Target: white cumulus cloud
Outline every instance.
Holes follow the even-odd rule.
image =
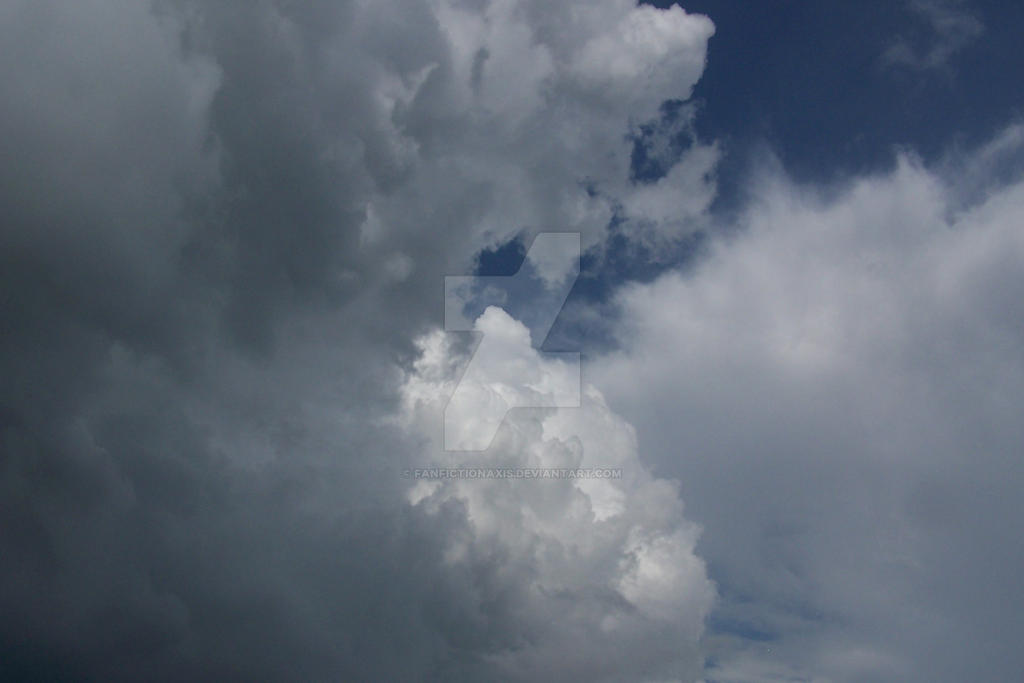
[[[406,425],[425,443],[416,466],[563,469],[585,472],[592,468],[621,471],[621,478],[517,479],[445,479],[410,483],[409,499],[419,511],[434,516],[455,503],[466,511],[470,533],[451,539],[444,552],[453,566],[481,567],[500,556],[506,564],[492,580],[491,590],[514,597],[520,646],[494,653],[502,678],[520,680],[589,677],[593,680],[617,680],[672,676],[693,679],[701,664],[697,645],[715,594],[703,562],[694,552],[699,529],[684,518],[676,484],[652,477],[639,460],[634,429],[609,409],[599,391],[588,385],[580,408],[531,408],[510,412],[488,451],[475,453],[444,451],[437,432],[442,412],[457,383],[471,383],[474,402],[463,406],[459,416],[470,423],[494,401],[520,380],[529,383],[539,406],[547,405],[569,386],[579,383],[579,375],[558,359],[547,359],[531,347],[527,328],[494,306],[482,313],[476,329],[499,338],[476,373],[459,376],[459,356],[443,333],[436,332],[421,339],[422,354],[404,387]]]

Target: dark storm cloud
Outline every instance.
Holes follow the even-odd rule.
[[[709,21],[612,2],[593,7],[583,20],[534,7],[509,18],[511,43],[493,26],[478,36],[472,7],[427,4],[162,2],[153,7],[116,0],[80,2],[6,2],[0,10],[0,156],[0,284],[0,445],[0,674],[9,679],[210,679],[351,680],[486,679],[498,669],[515,678],[510,653],[525,653],[535,676],[629,678],[637,665],[656,673],[695,668],[692,631],[683,656],[670,640],[589,654],[577,635],[537,629],[554,611],[524,612],[536,567],[502,542],[478,538],[458,498],[426,513],[409,505],[399,471],[422,447],[422,441],[389,423],[416,335],[441,320],[443,274],[470,271],[475,254],[490,243],[551,226],[581,229],[597,242],[605,230],[609,199],[592,198],[580,182],[580,167],[613,157],[622,162],[603,180],[605,193],[628,192],[627,128],[632,107],[645,113],[664,96],[684,96],[701,72]],[[662,31],[661,53],[634,44],[629,67],[653,76],[655,84],[602,72],[609,39],[638,15],[635,31]],[[572,47],[535,43],[535,25],[560,23]],[[568,665],[534,642],[540,632],[577,653]],[[458,51],[482,35],[491,44],[483,62]],[[474,549],[461,564],[444,555],[461,538]],[[595,137],[546,139],[537,132],[552,128]]]
[[[368,352],[332,353],[373,330],[374,305],[344,309],[358,286],[379,274],[355,253],[367,190],[387,180],[386,161],[362,163],[374,153],[365,82],[322,84],[322,43],[344,19],[344,7],[287,22],[269,5],[231,13],[193,11],[183,37],[193,49],[183,53],[174,7],[157,16],[137,4],[99,3],[17,3],[4,9],[5,69],[0,124],[3,130],[3,457],[2,670],[11,678],[408,678],[429,670],[461,635],[456,576],[438,570],[436,533],[458,533],[458,514],[426,523],[403,514],[391,463],[409,448],[363,424],[395,375],[366,360]],[[312,399],[290,371],[269,370],[275,324],[292,311],[333,304],[339,320],[319,352],[331,358],[327,377],[303,375],[331,396]],[[329,443],[315,443],[303,403],[329,402],[338,412]],[[293,340],[295,362],[316,363],[308,344]],[[410,304],[420,317],[398,319],[400,328],[424,323],[427,306]],[[391,320],[386,333],[400,346],[409,344]]]

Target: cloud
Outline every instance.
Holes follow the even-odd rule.
[[[441,448],[442,410],[466,359],[466,340],[440,335],[445,275],[470,274],[481,250],[549,230],[578,232],[592,259],[664,252],[698,229],[708,229],[720,146],[693,135],[694,106],[662,103],[687,99],[702,72],[713,25],[706,17],[619,0],[592,2],[428,0],[223,4],[162,0],[151,7],[118,0],[8,2],[0,10],[0,208],[0,286],[0,676],[17,679],[681,680],[764,677],[1007,679],[1016,675],[1020,504],[1022,345],[1020,130],[1010,129],[982,151],[931,169],[905,155],[893,171],[827,189],[799,186],[778,173],[764,173],[751,204],[695,271],[625,288],[617,299],[622,319],[583,305],[578,318],[614,334],[621,349],[584,366],[581,408],[512,411],[490,449],[469,465],[622,468],[622,479],[412,481],[400,472],[455,457]],[[525,377],[543,399],[579,383],[566,367],[530,346],[528,306],[514,293],[475,320],[493,339],[498,372],[467,378],[484,401]],[[919,4],[939,42],[912,42],[892,59],[919,68],[944,63],[979,29],[954,5]],[[528,264],[549,285],[563,280],[573,258]],[[632,173],[638,144],[656,171]]]
[[[887,49],[883,55],[883,60],[890,65],[917,70],[934,69],[947,66],[951,58],[980,37],[984,30],[984,25],[975,15],[963,8],[964,3],[959,0],[912,0],[907,3],[909,10],[928,26],[930,34],[927,38],[915,42],[905,37],[901,38]]]
[[[662,100],[687,98],[702,71],[713,26],[706,17],[686,14],[682,9],[659,10],[624,0],[599,3],[562,4],[494,2],[481,8],[465,3],[437,3],[435,11],[448,51],[421,57],[408,65],[404,80],[429,72],[412,96],[383,112],[408,147],[418,150],[407,183],[373,194],[369,204],[387,231],[405,240],[423,233],[424,215],[440,224],[450,270],[466,269],[481,242],[492,247],[522,234],[527,242],[539,231],[580,231],[584,250],[601,244],[616,210],[632,193],[630,127],[658,118]],[[678,186],[677,191],[705,196],[705,183]],[[402,45],[387,45],[387,50],[405,50]]]
[[[0,149],[2,156],[0,395],[0,673],[8,678],[363,680],[491,679],[518,663],[549,679],[563,672],[634,679],[649,653],[659,671],[690,671],[709,584],[691,550],[696,532],[672,508],[635,518],[643,532],[624,545],[621,529],[588,564],[593,595],[572,592],[572,574],[557,575],[558,597],[546,600],[533,590],[534,547],[510,542],[514,528],[483,539],[458,495],[427,510],[410,504],[400,472],[422,454],[417,438],[394,427],[406,369],[418,355],[414,340],[441,321],[444,275],[470,272],[479,250],[514,237],[553,229],[581,231],[589,247],[601,243],[620,198],[629,193],[630,127],[655,115],[661,98],[686,98],[702,70],[711,24],[706,18],[622,2],[257,2],[242,6],[169,0],[149,6],[115,0],[4,3],[0,28]],[[650,642],[624,638],[599,635],[608,614],[650,636]],[[678,622],[658,614],[652,596],[664,596],[685,614]],[[472,552],[459,564],[444,554],[460,538]],[[650,483],[664,501],[678,503],[671,486]],[[522,539],[551,540],[523,521]],[[607,49],[621,38],[628,47],[621,60]],[[660,569],[682,557],[686,571]],[[564,634],[543,623],[569,623]]]
[[[501,617],[487,622],[507,625],[488,658],[495,666],[490,675],[506,680],[662,680],[666,677],[694,680],[702,662],[696,647],[715,593],[701,561],[693,552],[698,529],[684,519],[676,488],[669,482],[652,478],[640,463],[633,428],[609,410],[598,390],[587,385],[580,409],[518,409],[508,414],[489,450],[479,453],[445,451],[437,428],[456,385],[473,385],[463,393],[476,397],[458,413],[467,426],[489,419],[488,406],[517,385],[510,372],[533,389],[533,405],[552,405],[567,386],[579,386],[578,370],[559,360],[546,358],[531,347],[528,329],[499,308],[490,307],[477,320],[476,327],[494,342],[475,373],[458,371],[464,361],[443,333],[435,332],[420,339],[422,354],[403,389],[408,429],[426,440],[415,467],[527,468],[584,470],[595,468],[621,471],[621,478],[537,479],[443,479],[412,482],[408,495],[418,509],[434,517],[455,504],[465,511],[468,529],[443,545],[448,564],[478,578],[465,589],[480,597],[480,610],[500,610]],[[500,570],[490,565],[494,558],[504,558]]]
[[[618,299],[623,321],[616,329],[621,349],[592,364],[588,376],[618,412],[637,427],[641,456],[657,475],[679,478],[689,515],[705,527],[698,549],[723,597],[711,620],[709,680],[864,680],[951,680],[1012,678],[1021,665],[1013,623],[1022,606],[1013,570],[1024,558],[1017,530],[1024,519],[1018,493],[1024,478],[1019,456],[1024,439],[1016,409],[1024,399],[1024,270],[1024,182],[988,183],[983,199],[962,203],[959,176],[950,181],[903,155],[893,170],[827,189],[796,185],[775,170],[762,173],[736,234],[715,240],[709,257],[688,274],[672,272],[647,285],[627,286]],[[992,149],[1005,150],[1017,136],[1011,131],[977,153],[975,168],[984,170]]]

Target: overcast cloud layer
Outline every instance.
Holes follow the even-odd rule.
[[[752,173],[748,200],[727,218],[712,211],[723,144],[694,134],[699,104],[685,103],[703,73],[714,17],[620,1],[459,0],[241,3],[7,0],[0,7],[0,332],[0,677],[12,680],[203,680],[928,681],[1013,680],[1021,673],[1024,439],[1019,413],[1024,397],[1024,131],[1011,123],[987,145],[929,164],[904,151],[889,170],[822,186],[794,181],[772,161]],[[522,300],[473,312],[472,328],[489,339],[487,364],[468,377],[462,416],[471,423],[523,381],[540,405],[581,386],[580,408],[512,411],[485,453],[450,453],[442,443],[443,413],[474,347],[464,336],[443,333],[444,275],[472,274],[482,253],[547,231],[575,232],[610,301],[575,300],[570,311],[585,358],[582,384],[564,360],[539,353]],[[986,29],[959,3],[911,2],[933,33],[924,44],[893,36],[877,61],[902,72],[941,72]],[[401,476],[421,466],[619,467],[621,479],[428,481]],[[555,291],[573,271],[569,258],[531,261],[530,286]],[[650,275],[643,284],[609,274],[628,256]],[[694,235],[708,236],[707,250],[674,263]]]

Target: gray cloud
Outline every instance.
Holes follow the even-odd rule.
[[[0,468],[0,673],[14,679],[488,680],[523,652],[534,675],[547,678],[633,680],[650,665],[625,644],[598,654],[575,636],[560,642],[558,628],[531,633],[543,616],[562,618],[553,606],[520,599],[535,560],[481,540],[472,561],[454,567],[443,557],[453,538],[475,539],[465,505],[454,498],[426,514],[408,503],[400,469],[421,454],[422,442],[389,421],[401,408],[399,391],[420,334],[441,321],[443,274],[468,272],[481,247],[553,227],[581,230],[591,245],[601,242],[614,206],[628,193],[629,125],[654,115],[661,98],[686,96],[701,72],[711,23],[702,18],[617,1],[568,7],[546,3],[254,3],[243,6],[161,1],[152,8],[117,0],[9,3],[2,8],[0,98],[2,245]],[[668,634],[648,649],[678,669],[699,665],[695,652],[673,661],[675,641]],[[580,605],[579,624],[601,599],[566,595],[557,605]],[[623,33],[629,49],[626,62],[609,53]],[[555,645],[577,648],[566,663]]]

